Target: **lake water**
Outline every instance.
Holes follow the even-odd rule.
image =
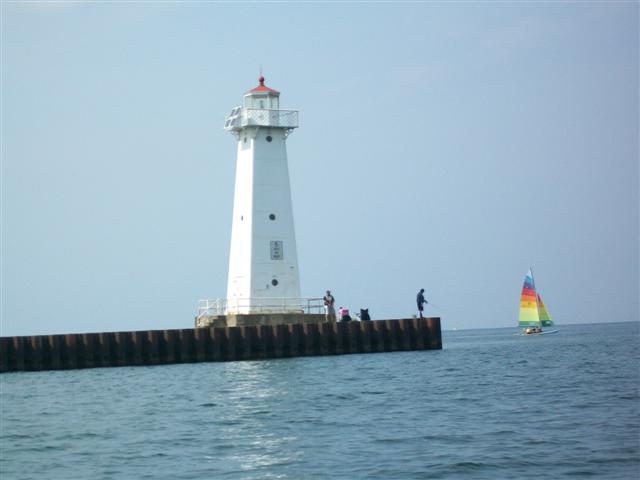
[[[0,478],[5,479],[356,479],[509,479],[574,478],[633,479],[640,478],[640,360],[639,323],[559,326],[558,334],[528,337],[514,336],[515,329],[495,329],[443,332],[444,350],[239,362],[1,374]]]

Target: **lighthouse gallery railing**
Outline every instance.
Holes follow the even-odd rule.
[[[226,116],[224,130],[234,130],[249,126],[279,127],[288,128],[298,128],[298,111],[292,110],[250,109],[252,108],[236,107]]]

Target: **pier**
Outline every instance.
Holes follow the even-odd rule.
[[[385,320],[258,325],[162,330],[0,337],[0,372],[31,371],[129,366],[145,366],[166,364],[270,359],[292,357],[442,349],[440,317]]]

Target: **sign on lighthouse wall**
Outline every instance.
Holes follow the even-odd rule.
[[[243,105],[233,109],[226,118],[224,128],[235,136],[237,143],[236,173],[227,291],[226,312],[232,314],[246,314],[262,312],[274,312],[283,313],[300,311],[300,286],[294,225],[286,149],[286,138],[298,125],[298,111],[279,109],[279,92],[266,86],[261,75],[258,86],[245,93]]]

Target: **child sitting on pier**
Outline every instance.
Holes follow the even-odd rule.
[[[339,317],[340,321],[346,322],[347,321],[351,321],[351,318],[349,314],[349,309],[345,307],[340,307],[339,312]]]

